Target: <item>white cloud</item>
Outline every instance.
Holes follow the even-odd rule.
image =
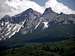
[[[23,11],[28,10],[26,9],[31,8],[39,12],[44,13],[42,12],[46,9],[43,7],[42,7],[33,1],[27,0],[19,1],[21,0],[11,0],[13,1],[8,2],[10,1],[6,1],[6,4],[11,7],[12,12],[13,14],[12,15],[20,13]],[[10,14],[11,14],[11,13],[10,12]]]
[[[65,5],[62,3],[60,3],[56,0],[48,0],[50,1],[46,2],[46,7],[51,7],[53,11],[58,12],[56,13],[61,13],[62,12],[66,14],[75,14],[75,10],[73,10],[66,5]],[[68,1],[72,1],[74,0],[70,0]],[[70,5],[71,5],[71,4],[70,3]]]
[[[1,17],[7,14],[11,16],[18,14],[28,9],[29,8],[31,8],[41,13],[45,12],[44,11],[47,7],[51,7],[53,11],[57,12],[58,13],[62,12],[66,14],[75,14],[75,11],[71,9],[67,6],[61,3],[60,3],[56,0],[49,0],[44,4],[46,5],[42,6],[41,5],[36,3],[36,2],[33,1],[35,0],[21,0],[23,1],[19,0],[0,0],[0,17]],[[71,4],[71,3],[70,2],[70,4]]]
[[[62,3],[60,3],[56,0],[47,0],[49,1],[45,3],[45,6],[41,6],[35,2],[30,0],[21,0],[23,1],[19,0],[12,0],[9,2],[10,1],[6,1],[6,4],[11,7],[12,13],[13,11],[12,15],[17,14],[28,9],[29,8],[31,8],[39,12],[43,13],[44,11],[47,7],[51,7],[53,11],[58,12],[56,13],[61,13],[62,12],[66,14],[75,14],[75,10],[73,10],[67,6]],[[74,0],[72,0],[72,1],[73,1]],[[11,13],[10,12],[10,14],[11,14]]]

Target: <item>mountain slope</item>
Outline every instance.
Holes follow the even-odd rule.
[[[18,31],[22,28],[23,30],[23,26],[26,26],[25,23],[27,23],[27,26],[30,26],[28,25],[31,24],[33,20],[34,20],[41,15],[41,14],[35,11],[33,11],[30,7],[29,9],[23,12],[22,13],[11,17],[7,15],[3,17],[0,21],[0,40],[3,39],[9,38],[17,32],[20,32]],[[27,28],[28,28],[28,27],[27,27]]]

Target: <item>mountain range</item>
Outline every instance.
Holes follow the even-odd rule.
[[[47,8],[42,15],[41,13],[40,13],[36,11],[31,8],[27,9],[26,11],[24,11],[21,13],[14,16],[5,15],[2,19],[1,17],[0,24],[0,40],[4,40],[8,39],[12,37],[13,39],[13,35],[14,36],[18,33],[25,35],[29,33],[42,32],[47,31],[49,31],[50,29],[50,34],[52,34],[52,32],[51,30],[54,30],[52,31],[57,32],[55,33],[53,33],[54,35],[59,32],[57,31],[53,31],[55,30],[53,29],[56,28],[60,29],[61,28],[60,32],[61,30],[62,32],[62,28],[64,28],[64,32],[66,32],[67,35],[68,33],[69,37],[71,34],[71,36],[75,36],[74,32],[75,32],[74,30],[75,26],[74,28],[75,24],[74,26],[75,22],[75,15],[73,14],[66,14],[60,13],[60,14],[53,12],[51,8]],[[57,35],[62,35],[63,37],[63,34],[66,34],[64,33],[61,34],[59,34]],[[65,30],[68,29],[67,31]],[[47,33],[49,32],[45,32]]]

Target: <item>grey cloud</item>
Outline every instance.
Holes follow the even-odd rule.
[[[0,0],[0,19],[2,17],[7,13],[11,11],[10,7],[7,5],[5,3],[6,0]]]

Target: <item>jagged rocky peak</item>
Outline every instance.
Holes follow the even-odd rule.
[[[41,16],[41,13],[36,11],[31,8],[30,8],[26,10],[27,13],[31,13],[35,15],[36,16]]]
[[[48,8],[46,8],[43,14],[52,13],[56,13],[54,12],[53,11],[50,7]]]
[[[30,8],[25,11],[26,12],[33,12],[33,10],[34,9]]]
[[[43,18],[43,20],[48,21],[53,21],[56,17],[58,14],[56,13],[49,7],[50,8],[46,8],[42,16]]]
[[[22,15],[28,14],[33,12],[33,10],[34,9],[30,8],[26,10],[19,14]]]
[[[2,18],[0,19],[5,22],[9,21],[11,17],[8,15],[6,15]]]
[[[28,9],[25,11],[24,11],[20,14],[21,16],[25,15],[30,16],[32,14],[37,15],[35,16],[40,16],[42,14],[36,11],[31,8],[30,8]]]
[[[48,11],[49,12],[53,12],[53,10],[49,7],[50,8],[46,8],[45,12]]]
[[[20,32],[27,32],[25,33],[29,32],[33,31],[33,30],[38,23],[40,19],[39,18],[41,15],[42,14],[36,11],[31,8],[28,9],[24,12],[22,13],[24,13],[21,17],[24,15],[25,15],[25,18],[26,20],[23,26],[25,26],[21,28]]]
[[[10,18],[10,16],[8,15],[6,15],[2,18]]]

